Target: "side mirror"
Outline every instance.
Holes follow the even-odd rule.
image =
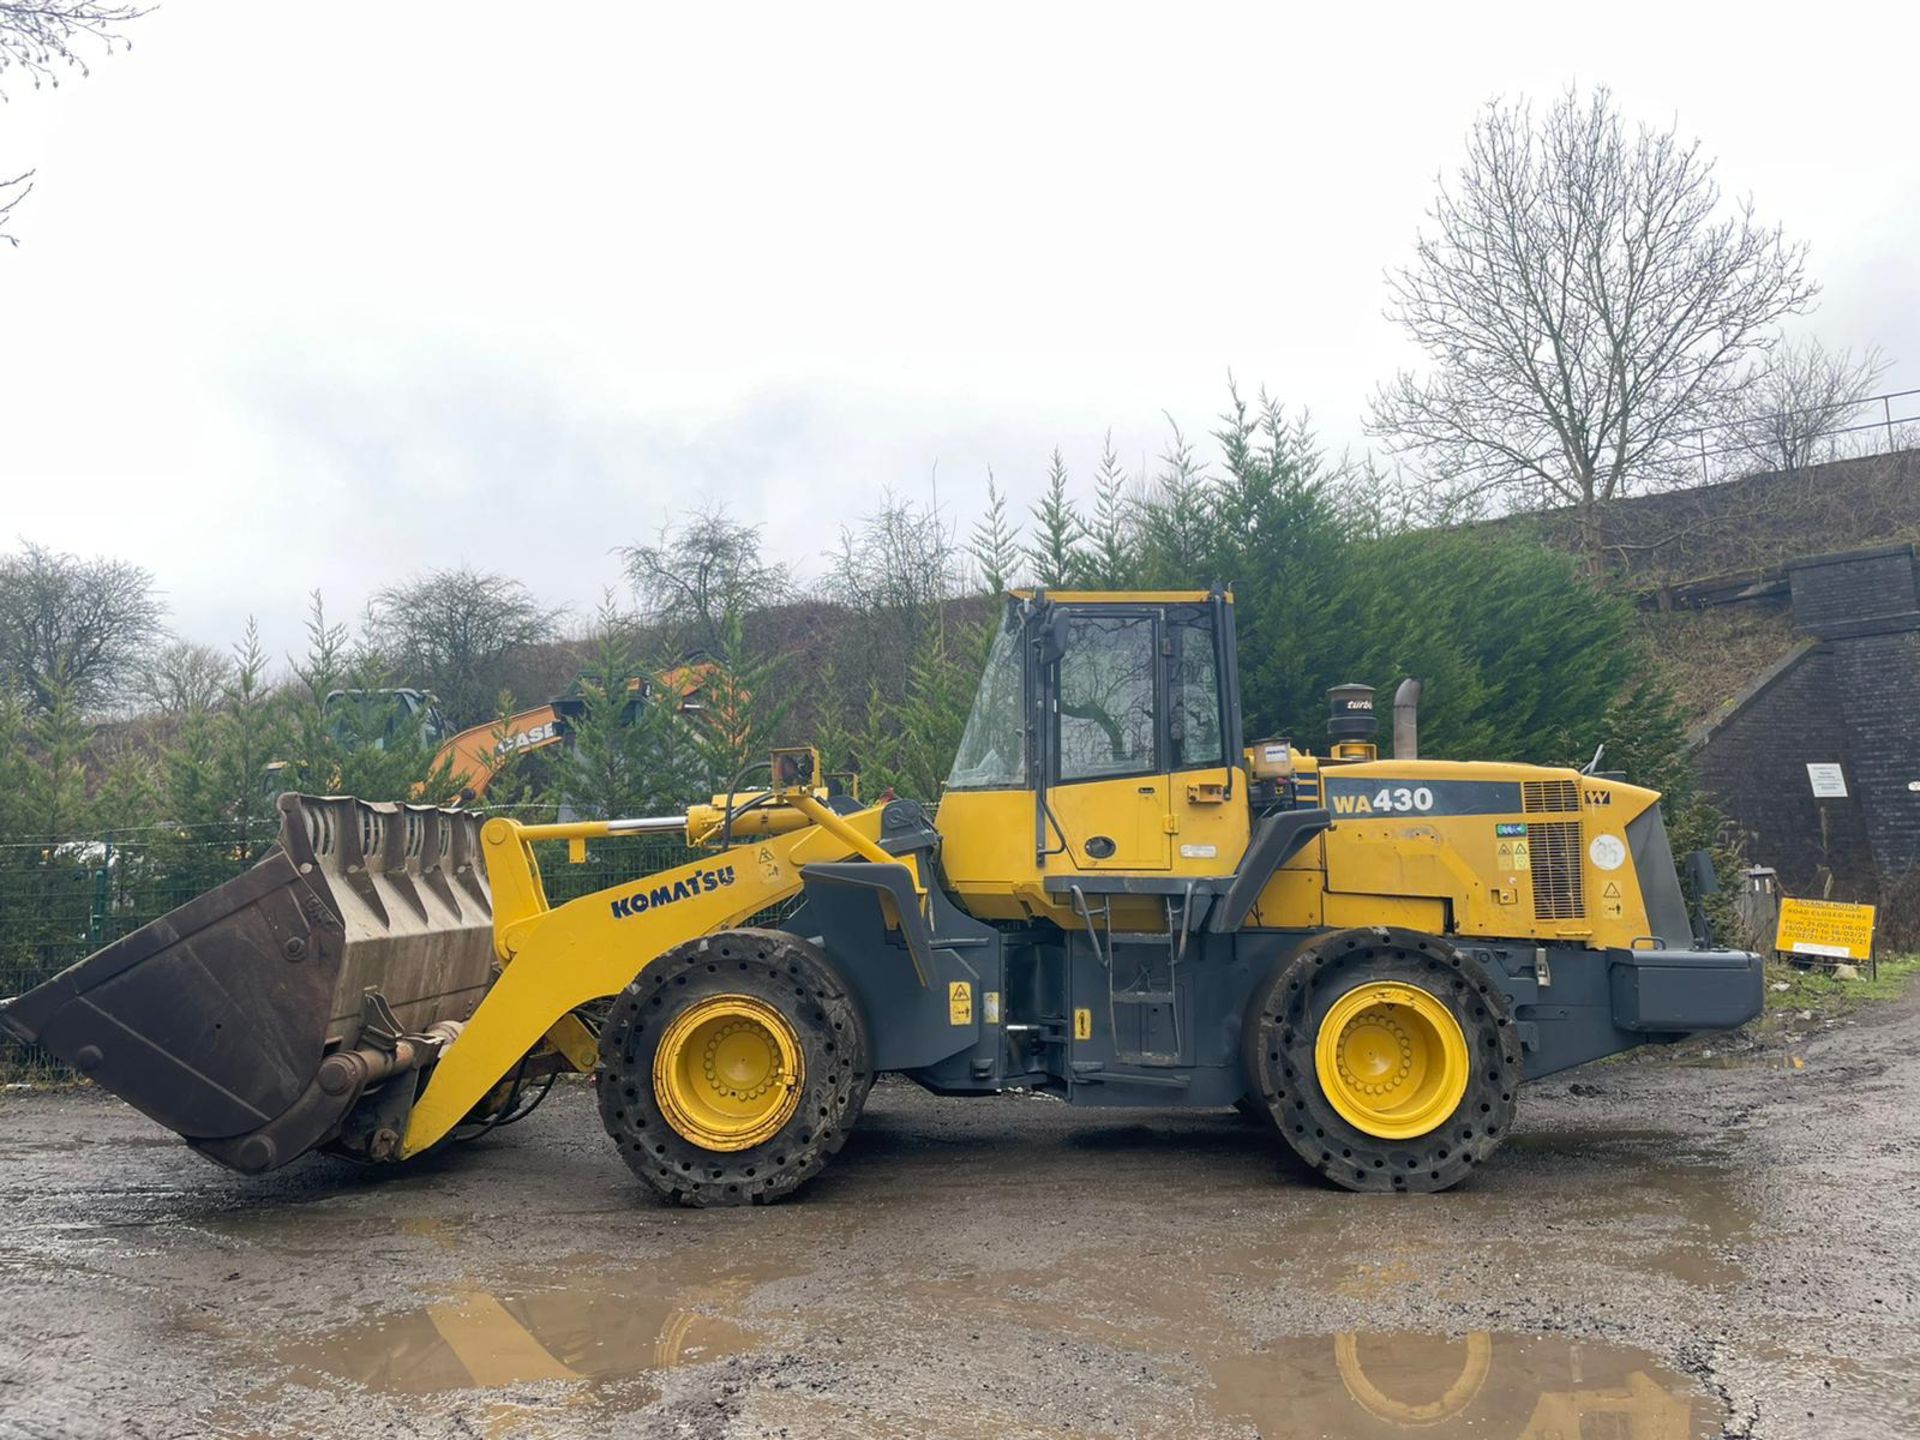
[[[1695,850],[1688,855],[1685,862],[1687,878],[1696,895],[1718,894],[1721,889],[1718,873],[1710,853],[1704,850]]]
[[[1705,896],[1719,893],[1721,889],[1717,872],[1710,854],[1704,850],[1696,850],[1687,855],[1685,863],[1687,878],[1694,892],[1695,902],[1691,918],[1694,944],[1702,949],[1712,944],[1712,927],[1705,903]]]
[[[1037,660],[1043,667],[1057,663],[1065,654],[1068,623],[1068,614],[1065,610],[1054,607],[1042,615],[1037,625],[1035,639]]]

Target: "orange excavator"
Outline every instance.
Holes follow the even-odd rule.
[[[460,798],[464,804],[479,800],[505,760],[514,754],[547,748],[564,741],[567,725],[556,700],[513,713],[503,721],[493,720],[461,730],[442,744],[435,758],[435,772],[443,768],[463,779]]]
[[[489,720],[458,732],[441,742],[433,767],[462,778],[461,804],[479,800],[508,757],[561,744],[570,732],[570,723],[584,714],[588,701],[577,683],[564,695],[500,719]],[[623,709],[623,721],[657,688],[678,696],[679,712],[733,735],[743,723],[735,711],[742,696],[720,694],[725,688],[712,684],[720,668],[710,660],[692,660],[648,678],[634,675],[626,680],[627,704]],[[422,714],[431,735],[445,732],[432,696],[419,690],[396,690],[392,692],[409,714]],[[329,703],[352,692],[330,694]]]

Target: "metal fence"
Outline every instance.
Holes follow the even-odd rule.
[[[1696,454],[1702,483],[1741,475],[1895,452],[1920,445],[1920,389],[1909,389],[1838,400],[1813,406],[1721,422],[1683,433],[1678,437],[1685,448]]]
[[[228,831],[167,829],[63,838],[28,844],[0,844],[0,996],[20,994],[88,955],[246,870],[267,847]],[[542,878],[554,904],[687,862],[698,854],[670,836],[643,836],[591,843],[584,864],[568,864],[564,845],[541,846]],[[0,1084],[62,1083],[73,1074],[44,1050],[0,1036]]]

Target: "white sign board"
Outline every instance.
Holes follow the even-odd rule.
[[[1842,766],[1835,763],[1810,763],[1806,765],[1813,794],[1816,798],[1846,798],[1848,794]]]

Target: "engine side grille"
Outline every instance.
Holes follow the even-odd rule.
[[[1535,920],[1576,920],[1584,918],[1583,874],[1581,860],[1581,824],[1574,822],[1533,822],[1528,829]]]
[[[1577,812],[1579,808],[1578,788],[1575,781],[1563,779],[1522,781],[1524,813],[1552,812]]]

